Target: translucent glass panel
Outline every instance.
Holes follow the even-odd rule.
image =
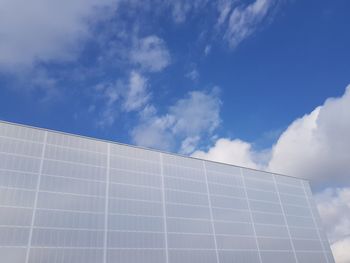
[[[112,263],[116,262],[141,263],[214,263],[270,263],[275,262],[298,263],[334,263],[329,244],[323,229],[308,183],[299,179],[190,158],[54,132],[19,126],[0,122],[0,262],[27,263]]]
[[[5,138],[22,140],[26,141],[35,142],[43,142],[44,136],[44,132],[41,130],[33,128],[22,126],[20,126],[13,124],[1,122],[0,125],[1,127],[0,132],[0,136]]]
[[[43,146],[44,132],[29,128],[19,127],[4,123],[0,123],[0,262],[9,262],[20,263],[25,262],[26,254],[27,250],[25,249],[29,241],[33,216],[33,211],[36,195],[37,182],[38,182]]]
[[[53,247],[48,248],[34,247],[31,251],[28,262],[31,263],[45,262],[60,263],[100,263],[103,256],[103,249],[85,248],[73,248],[75,249],[69,248]],[[20,262],[26,262],[24,261],[17,261]]]
[[[201,161],[169,155],[163,155],[163,172],[165,188],[164,190],[167,232],[167,244],[169,252],[168,258],[168,262],[172,263],[189,262],[216,262],[216,242],[213,229],[210,201],[208,197],[208,188],[204,166]]]
[[[0,130],[0,249],[0,261],[17,263],[40,262],[101,262],[103,253],[105,232],[105,209],[107,162],[107,144],[83,138],[0,123]]]
[[[159,153],[134,148],[122,145],[114,145],[110,145],[109,160],[108,207],[107,230],[106,255],[105,262],[165,262],[166,258],[166,240],[164,220],[164,208],[163,204],[164,196]]]

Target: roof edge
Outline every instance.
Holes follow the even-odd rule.
[[[263,170],[237,165],[210,160],[184,155],[182,154],[169,152],[157,149],[134,145],[103,139],[88,136],[77,134],[46,128],[34,126],[2,120],[0,118],[0,123],[2,123],[23,127],[34,129],[56,133],[66,135],[97,141],[115,144],[134,148],[139,149],[150,151],[162,153],[176,156],[186,158],[209,162],[218,164],[230,166],[256,171],[273,174],[274,175],[282,176],[301,180],[305,181],[310,182],[310,180],[305,178],[298,177],[284,174],[277,173],[269,171]]]

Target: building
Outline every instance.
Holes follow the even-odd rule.
[[[186,263],[335,263],[324,231],[307,181],[295,178],[156,151],[20,125],[0,122],[0,262],[11,263]]]

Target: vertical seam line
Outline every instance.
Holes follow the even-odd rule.
[[[280,206],[281,204],[282,213],[286,226],[287,232],[290,239],[291,244],[294,256],[296,263],[298,263],[299,262],[297,257],[296,252],[292,238],[290,231],[289,225],[288,224],[287,219],[283,205],[281,200],[279,191],[277,183],[274,175],[272,175],[276,191],[279,200]]]
[[[39,192],[41,181],[43,166],[46,148],[47,140],[47,136],[48,132],[46,131],[45,130],[44,135],[43,147],[42,151],[39,168],[37,185],[36,186],[35,197],[33,207],[33,211],[30,228],[26,254],[25,262],[27,263],[29,262],[29,258],[31,246],[32,244],[33,230],[35,221]]]
[[[106,179],[105,198],[105,209],[104,228],[104,243],[103,258],[103,262],[106,263],[107,261],[107,256],[108,236],[108,225],[109,205],[109,191],[110,171],[110,143],[107,143],[107,154],[106,173]]]
[[[240,172],[242,179],[243,184],[246,197],[248,208],[250,216],[252,226],[254,235],[255,236],[256,244],[258,252],[259,259],[260,263],[262,263],[262,260],[259,245],[257,236],[255,226],[253,219],[252,212],[249,201],[248,197],[247,190],[244,177],[242,168],[240,168]]]
[[[309,209],[310,209],[311,214],[314,225],[321,245],[322,251],[327,263],[329,263],[329,261],[325,251],[319,230],[318,226],[317,226],[313,211],[312,210],[311,204],[305,188],[305,184],[303,182],[303,190],[305,194]]]
[[[170,262],[169,261],[168,249],[168,245],[167,222],[166,209],[165,190],[164,178],[163,165],[163,157],[162,153],[159,153],[160,161],[160,168],[161,178],[162,188],[163,214],[163,221],[164,233],[165,251],[166,263]]]
[[[218,263],[220,263],[218,251],[217,244],[216,234],[214,222],[212,208],[210,196],[209,186],[208,182],[207,173],[205,162],[206,161],[202,161],[202,163],[204,171],[206,184],[207,192],[208,202],[210,214],[210,217],[212,228],[214,240],[214,244],[216,253],[216,258]]]

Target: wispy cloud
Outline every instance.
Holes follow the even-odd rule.
[[[211,44],[210,46],[209,44],[205,46],[204,50],[204,54],[205,56],[209,55],[209,54],[211,51]]]
[[[123,107],[127,112],[141,109],[142,107],[146,105],[150,98],[150,94],[148,90],[147,89],[147,81],[145,77],[144,77],[139,73],[133,70],[130,74],[129,82],[125,93]]]
[[[200,76],[199,72],[196,65],[194,64],[192,64],[187,72],[186,71],[185,77],[186,77],[194,82],[198,81],[198,80]]]
[[[157,36],[152,35],[144,38],[138,39],[135,42],[134,46],[130,51],[130,61],[137,66],[139,66],[142,70],[150,72],[157,72],[162,70],[170,64],[171,59],[170,54],[163,40]]]
[[[226,23],[227,19],[228,18],[231,11],[232,11],[233,3],[236,1],[228,0],[219,0],[217,5],[217,9],[219,13],[219,15],[217,19],[217,25],[220,26],[225,23]]]
[[[193,91],[188,93],[186,97],[178,100],[175,104],[169,107],[167,112],[163,114],[158,114],[155,108],[146,108],[147,112],[143,114],[138,125],[132,131],[131,135],[135,144],[150,147],[169,150],[181,151],[185,153],[190,153],[191,149],[195,149],[199,140],[203,136],[211,135],[219,125],[221,120],[219,115],[221,102],[218,96],[218,92],[215,88],[212,92]],[[181,146],[177,145],[179,140]]]
[[[164,2],[165,4],[169,6],[172,13],[173,20],[177,23],[184,23],[190,12],[196,12],[200,9],[204,7],[210,1],[206,0],[194,0],[190,1],[184,0],[169,0]]]
[[[242,4],[237,6],[238,5],[233,5],[233,1],[223,1],[219,6],[220,14],[218,18],[218,25],[225,29],[224,37],[228,42],[231,48],[235,48],[245,39],[254,33],[259,27],[276,4],[276,0],[256,0],[252,3],[247,5]]]
[[[96,122],[99,127],[104,127],[112,125],[117,117],[119,113],[116,104],[120,97],[120,82],[114,83],[100,83],[95,86],[92,91],[93,96],[96,101],[102,100],[103,106],[98,115],[98,119]],[[95,113],[98,109],[95,104],[91,104],[87,110],[91,113]]]
[[[141,1],[107,0],[68,1],[61,2],[38,0],[34,0],[29,3],[19,0],[3,0],[1,6],[2,12],[0,28],[0,35],[4,36],[0,42],[0,70],[1,74],[26,74],[26,78],[33,79],[42,72],[46,72],[47,87],[46,92],[52,94],[54,90],[59,88],[64,90],[69,80],[74,87],[77,81],[82,86],[91,84],[80,83],[94,77],[104,83],[111,80],[110,73],[114,71],[115,77],[111,82],[115,82],[134,69],[147,77],[151,73],[159,73],[179,60],[178,54],[169,49],[173,44],[159,28],[160,23],[169,22],[169,26],[179,27],[178,23],[187,23],[206,12],[213,14],[207,18],[212,20],[208,28],[201,28],[207,32],[205,40],[200,48],[204,51],[204,57],[208,55],[214,44],[213,39],[223,39],[231,43],[231,47],[235,47],[245,38],[252,34],[259,26],[266,16],[276,0],[257,0],[247,6],[238,1],[222,0],[218,1],[198,0],[191,1],[181,0],[170,1],[150,0]],[[41,92],[45,91],[44,78],[39,81],[33,81],[31,85]],[[193,80],[198,79],[198,71],[194,70],[185,75]],[[26,87],[21,82],[13,86]],[[21,78],[17,75],[13,78],[17,80]]]
[[[252,34],[273,7],[276,0],[256,0],[248,5],[240,4],[236,1],[222,0],[210,3],[206,0],[187,1],[183,0],[167,1],[149,0],[140,2],[136,1],[110,0],[67,1],[61,2],[54,1],[34,0],[27,4],[20,0],[4,0],[1,5],[3,10],[1,18],[0,35],[5,36],[0,43],[0,64],[1,70],[17,70],[24,67],[31,67],[42,62],[54,62],[70,61],[76,59],[82,49],[84,41],[89,40],[93,37],[99,40],[101,32],[92,30],[98,21],[117,22],[118,26],[112,24],[103,28],[113,31],[114,40],[119,40],[121,36],[133,35],[135,29],[142,30],[142,23],[150,20],[148,16],[156,18],[167,12],[172,14],[175,22],[184,22],[188,16],[196,16],[205,8],[213,11],[213,7],[218,10],[217,23],[221,25],[225,32],[225,37],[233,48],[245,38]],[[134,46],[131,57],[134,62],[152,71],[159,71],[170,63],[170,57],[166,49],[164,41],[151,33],[148,37],[142,38],[134,43],[128,43],[129,47]],[[121,47],[112,41],[105,39],[110,47]],[[127,17],[131,23],[128,27],[122,17]],[[206,45],[205,49],[207,54],[210,45]],[[155,59],[153,65],[148,61]],[[106,13],[111,18],[106,20]],[[120,6],[121,11],[117,11]]]
[[[118,116],[122,113],[125,113],[142,111],[147,104],[151,97],[151,93],[148,88],[147,78],[138,72],[133,70],[128,74],[128,78],[124,80],[120,79],[114,82],[102,83],[95,86],[92,91],[92,95],[95,99],[101,102],[89,106],[95,110],[97,109],[100,113],[98,117],[97,124],[101,127],[107,127],[113,125]],[[96,104],[100,105],[100,109],[96,108]]]

